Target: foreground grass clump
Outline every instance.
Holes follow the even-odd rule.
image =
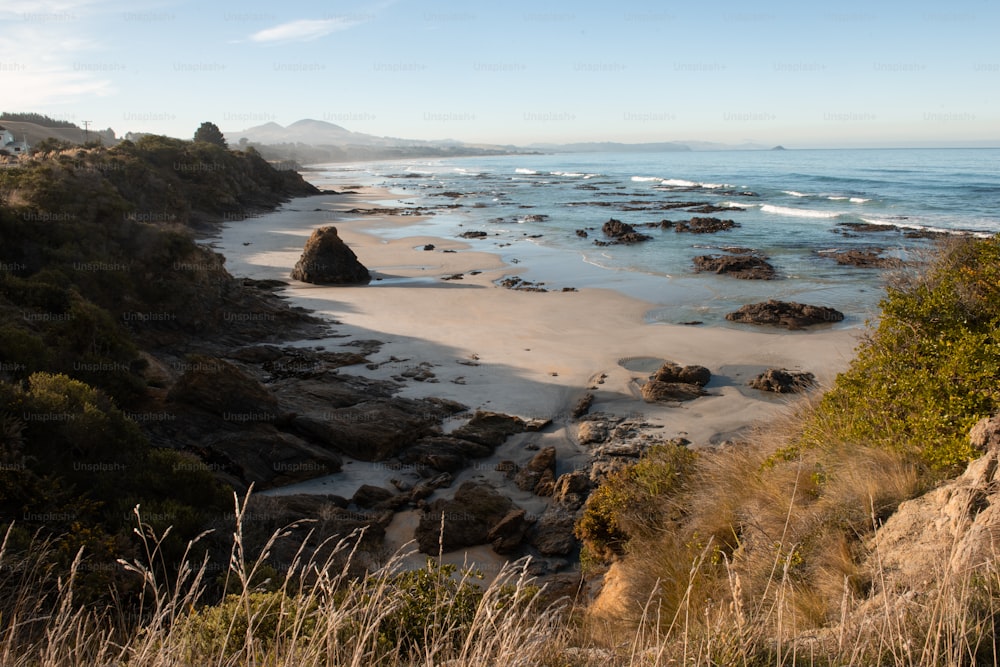
[[[67,578],[59,577],[46,564],[47,543],[33,543],[29,549],[13,548],[9,529],[0,551],[0,662],[6,666],[82,664],[160,665],[366,665],[555,665],[554,656],[566,638],[560,607],[542,605],[526,574],[526,562],[508,566],[487,587],[475,583],[478,575],[428,560],[424,569],[405,569],[402,552],[360,579],[350,574],[357,534],[336,544],[328,559],[320,562],[300,550],[293,566],[279,576],[267,563],[270,552],[288,533],[275,532],[256,558],[245,552],[241,529],[247,518],[245,502],[236,506],[236,528],[228,565],[220,573],[208,559],[196,560],[197,540],[191,542],[177,576],[164,580],[157,565],[164,540],[135,511],[144,559],[119,560],[120,571],[132,575],[142,592],[135,605],[100,608],[78,604],[74,597],[75,581],[84,559],[79,553]],[[234,591],[220,600],[210,600],[209,580],[218,576],[225,580],[224,589]]]

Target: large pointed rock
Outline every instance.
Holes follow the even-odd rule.
[[[316,229],[306,243],[303,254],[291,273],[293,279],[316,284],[367,284],[371,279],[368,269],[360,262],[355,254],[340,238],[335,227],[329,226]]]

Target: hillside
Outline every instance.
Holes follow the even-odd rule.
[[[0,523],[10,531],[8,548],[15,553],[40,538],[58,550],[47,566],[64,573],[78,548],[86,546],[90,570],[80,577],[82,597],[106,595],[108,583],[121,579],[114,559],[132,554],[130,511],[138,502],[159,518],[156,524],[176,526],[162,562],[173,569],[184,545],[229,505],[226,488],[192,452],[150,446],[149,426],[158,423],[150,402],[159,395],[149,371],[153,352],[171,350],[183,360],[184,351],[265,338],[269,330],[304,331],[316,326],[311,318],[283,306],[267,293],[232,278],[224,269],[222,258],[194,241],[193,233],[225,219],[236,221],[294,196],[317,192],[296,173],[276,171],[256,154],[227,151],[216,146],[151,136],[136,143],[38,154],[0,172],[0,465]],[[233,321],[225,315],[235,311],[258,312],[267,322]]]
[[[105,130],[90,129],[89,134],[79,128],[54,128],[41,126],[34,123],[18,121],[0,120],[0,126],[10,130],[15,136],[18,141],[26,139],[30,146],[34,146],[46,139],[54,139],[75,144],[82,144],[88,141],[96,141],[99,137],[103,144],[111,146],[117,143],[117,139]]]

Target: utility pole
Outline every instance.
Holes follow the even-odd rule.
[[[89,142],[89,126],[92,121],[86,120],[81,121],[84,126],[85,140],[84,142],[85,144]]]

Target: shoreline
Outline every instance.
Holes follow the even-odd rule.
[[[626,296],[606,287],[541,293],[505,289],[492,282],[514,272],[498,253],[479,250],[464,240],[419,234],[382,239],[376,231],[389,226],[397,231],[420,222],[418,217],[346,216],[340,212],[379,199],[400,199],[389,192],[368,189],[347,195],[322,195],[295,199],[271,214],[225,225],[211,243],[234,276],[285,281],[289,285],[278,292],[287,301],[332,322],[333,334],[327,338],[286,342],[290,346],[335,349],[355,341],[375,339],[384,343],[368,365],[344,367],[343,374],[401,382],[400,398],[449,398],[470,408],[553,422],[543,432],[514,435],[491,456],[455,474],[455,483],[428,498],[449,497],[464,480],[483,480],[500,487],[519,506],[539,516],[549,501],[518,489],[495,468],[503,460],[525,465],[541,446],[557,449],[557,475],[587,468],[593,446],[580,443],[573,407],[588,391],[595,396],[590,412],[622,416],[642,423],[656,439],[682,438],[699,448],[736,440],[745,430],[780,413],[791,399],[746,388],[747,381],[769,367],[814,372],[821,392],[849,364],[862,329],[832,328],[803,332],[745,330],[733,327],[691,326],[648,322],[646,312],[662,306]],[[372,283],[362,286],[318,286],[291,280],[289,274],[313,228],[332,224],[373,275]],[[644,403],[638,388],[662,361],[708,366],[714,376],[706,388],[710,395],[680,404]],[[346,459],[340,473],[266,491],[265,495],[336,494],[349,499],[362,483],[388,488],[406,472],[387,465]],[[410,541],[420,510],[399,512],[387,532],[386,546],[397,549]],[[451,559],[472,558],[478,563],[502,560],[486,546],[451,553]],[[453,274],[464,274],[462,280],[441,280]],[[516,270],[529,275],[530,263]]]
[[[617,361],[634,357],[647,357],[708,366],[715,376],[707,389],[729,389],[723,395],[744,395],[733,381],[745,377],[752,367],[781,367],[813,372],[823,388],[849,363],[862,328],[830,327],[801,331],[712,325],[690,326],[648,321],[645,314],[664,306],[624,295],[612,288],[582,288],[578,291],[535,293],[502,288],[493,282],[513,273],[530,275],[530,264],[515,267],[504,262],[499,253],[477,249],[464,240],[419,234],[385,240],[374,231],[381,227],[406,228],[422,221],[421,217],[363,216],[345,218],[337,212],[374,200],[400,199],[387,191],[372,189],[349,195],[322,195],[296,199],[272,214],[223,226],[211,245],[226,256],[229,272],[241,277],[282,280],[289,284],[280,293],[291,303],[335,322],[337,333],[324,343],[336,346],[350,339],[384,336],[389,344],[378,356],[402,356],[403,347],[413,364],[423,361],[447,368],[478,355],[481,372],[491,367],[514,366],[528,378],[583,394],[591,378],[609,370],[634,378],[647,375],[622,368]],[[288,276],[313,228],[331,224],[373,274],[372,282],[362,286],[321,286],[294,281]],[[486,397],[472,407],[523,412],[536,402]],[[438,383],[411,383],[401,395],[414,396],[448,394],[445,373]],[[376,371],[352,367],[351,373],[378,378],[408,362],[393,362]],[[460,364],[454,370],[469,376],[475,367]],[[323,345],[324,341],[288,341],[301,346]],[[776,403],[763,396],[753,401],[763,407]],[[644,404],[650,412],[663,412],[658,406]],[[319,202],[332,204],[323,210],[314,210]],[[563,412],[543,405],[542,412]],[[441,280],[462,273],[461,280]],[[435,246],[433,251],[422,250],[427,243]],[[624,396],[637,397],[635,392],[623,391]],[[469,385],[459,393],[469,396]]]

